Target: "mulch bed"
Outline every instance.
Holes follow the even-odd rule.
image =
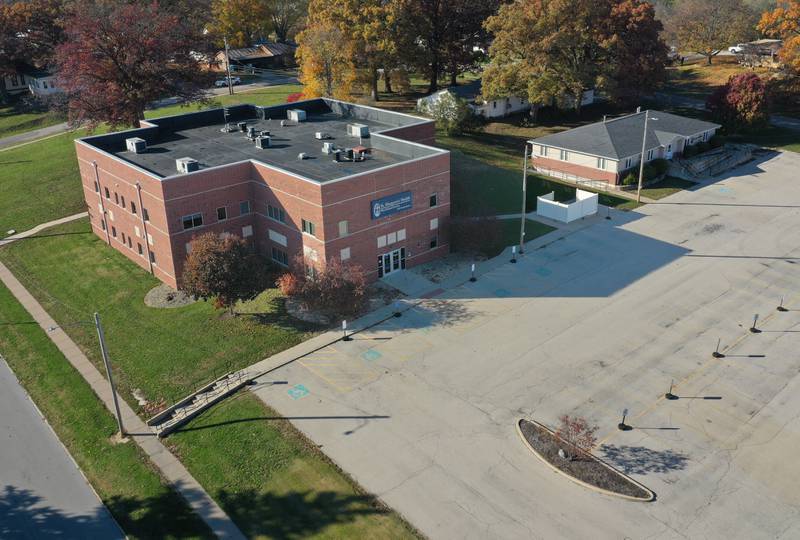
[[[546,461],[566,474],[593,486],[616,493],[649,501],[652,495],[620,473],[606,466],[595,457],[590,454],[581,452],[582,456],[573,460],[561,458],[558,453],[560,447],[566,447],[565,443],[556,438],[553,433],[527,420],[520,420],[519,427],[525,439]]]

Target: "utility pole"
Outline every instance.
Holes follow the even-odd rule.
[[[232,82],[231,77],[230,63],[229,56],[229,48],[226,35],[225,37],[224,35],[225,56],[227,80],[229,91],[229,96],[234,94]]]
[[[125,435],[117,394],[114,383],[106,346],[103,329],[100,321],[100,317],[98,313],[94,313],[94,319],[100,344],[101,352],[107,373],[107,375],[111,388],[112,396],[116,414],[120,437],[124,437]]]
[[[523,170],[522,193],[521,216],[520,230],[519,249],[520,254],[524,254],[524,237],[525,233],[526,211],[527,174],[528,162],[528,144],[527,141],[525,145]]]
[[[638,182],[637,193],[637,203],[641,203],[641,192],[643,180],[643,173],[645,162],[646,139],[647,135],[647,130],[649,115],[649,110],[645,110],[645,117],[643,137],[642,144],[642,150],[640,158],[640,166]],[[655,121],[659,119],[656,118],[651,118]]]

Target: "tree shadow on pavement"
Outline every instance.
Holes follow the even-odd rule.
[[[688,455],[671,450],[659,451],[640,446],[626,446],[602,445],[600,449],[604,454],[606,460],[627,474],[634,474],[645,475],[651,473],[666,473],[671,471],[682,470],[688,466]]]

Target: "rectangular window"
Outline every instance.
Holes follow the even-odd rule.
[[[104,190],[105,195],[106,199],[110,199],[110,193],[108,187],[105,187]]]
[[[112,235],[115,239],[117,236],[116,228],[113,226],[112,226]]]
[[[560,150],[560,160],[564,161],[568,161],[569,157],[569,152],[566,150],[562,150],[564,149]]]
[[[249,225],[242,228],[242,238],[247,238],[252,236],[253,234],[253,226]]]
[[[402,241],[406,239],[406,229],[402,229],[398,231],[397,232],[397,241]]]
[[[113,221],[115,220],[113,211],[112,210],[108,210],[108,214],[110,219]]]
[[[386,237],[387,236],[383,235],[377,238],[377,246],[378,248],[382,248],[386,246]]]
[[[102,230],[105,231],[106,229],[106,225],[105,220],[102,220],[101,218],[100,222]]]
[[[397,240],[397,235],[396,231],[391,233],[387,234],[387,244],[392,244],[396,242]]]
[[[349,233],[349,225],[347,220],[343,220],[338,222],[339,237],[344,237],[348,235]]]
[[[114,192],[115,203],[118,205],[119,205],[120,199],[119,201],[119,196],[117,192]]]
[[[438,218],[434,218],[430,220],[430,230],[434,230],[438,229]]]
[[[123,208],[126,207],[126,203],[124,197],[125,196],[121,196],[121,205]]]
[[[95,192],[99,193],[100,192],[100,188],[98,182],[96,181],[94,181],[94,186]]]
[[[137,214],[137,209],[135,203],[131,202],[131,211],[134,215]]]
[[[191,215],[185,216],[180,219],[182,219],[183,229],[186,230],[202,226],[203,222],[202,213],[197,213]]]
[[[141,243],[137,243],[138,253],[139,255],[143,255],[143,248]]]
[[[240,203],[240,215],[245,215],[250,213],[250,202],[248,201],[243,201],[241,202]]]
[[[340,250],[340,260],[343,261],[350,259],[350,248],[348,247]]]
[[[649,161],[653,159],[654,151],[652,149],[647,152],[647,161]]]
[[[286,223],[285,213],[283,209],[267,204],[268,216],[269,218],[282,223]]]
[[[126,242],[126,236],[124,232],[122,232],[121,235],[122,243],[125,244]]]
[[[268,229],[268,236],[270,240],[279,244],[286,247],[288,243],[286,236],[275,231],[271,229]]]
[[[315,236],[315,226],[313,222],[308,221],[304,219],[301,220],[302,230],[303,232],[310,235]]]
[[[142,211],[143,213],[143,217],[146,222],[149,221],[149,214],[147,209],[143,207]]]
[[[221,208],[217,208],[217,217],[218,221],[222,221],[227,219],[227,208],[225,207],[219,207]]]
[[[541,156],[545,156],[545,158],[548,154],[548,147],[541,145],[540,146],[540,152],[539,152]]]
[[[152,236],[149,232],[147,235],[148,244],[152,246],[153,244],[154,246],[154,241]]]
[[[285,252],[274,247],[271,250],[272,260],[284,266],[288,266],[288,254]]]
[[[434,207],[438,205],[438,198],[436,193],[435,193],[430,196],[429,201],[429,205],[430,207]]]
[[[430,243],[430,249],[435,249],[438,245],[438,236],[435,236],[431,238]]]
[[[604,170],[606,167],[606,160],[607,159],[598,157],[597,160],[597,168],[600,169]]]
[[[150,251],[149,254],[150,262],[155,265],[156,263],[156,259],[155,255],[153,251]]]
[[[141,232],[138,226],[135,226],[134,229],[135,236],[138,238],[141,237]]]
[[[127,243],[129,248],[132,249],[132,241],[130,236],[128,236]]]

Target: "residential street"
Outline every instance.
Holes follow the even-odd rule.
[[[2,489],[0,496],[0,539],[32,539],[53,538],[76,539],[96,538],[109,539],[125,537],[105,507],[91,488],[62,444],[41,417],[4,360],[0,359],[0,435],[2,439],[0,455],[0,482]]]

